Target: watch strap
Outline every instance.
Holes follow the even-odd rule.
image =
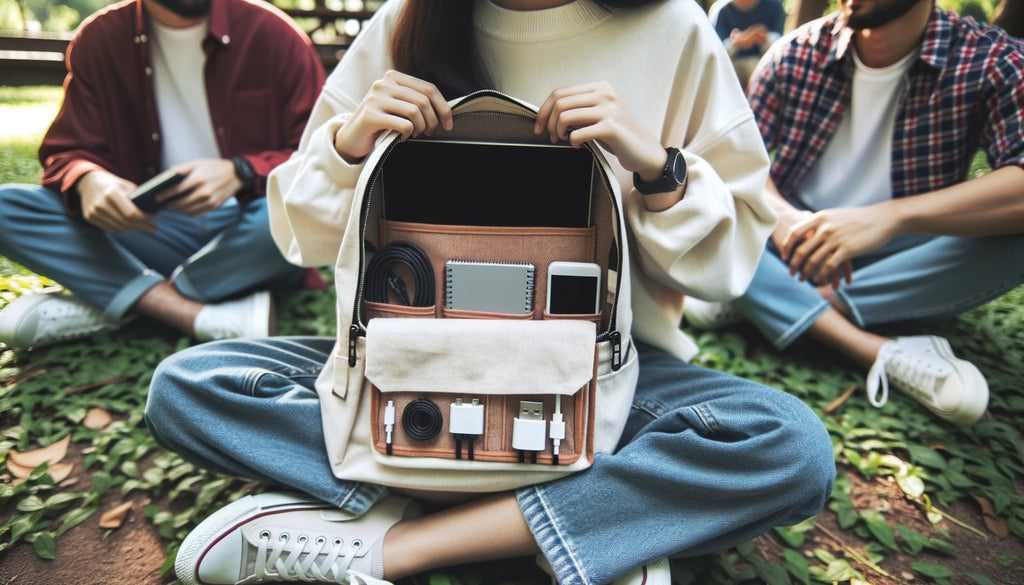
[[[255,182],[255,172],[251,163],[244,156],[233,156],[229,158],[233,163],[236,176],[238,177],[242,184],[241,190],[248,190],[252,188]]]
[[[644,182],[636,172],[632,173],[634,186],[641,194],[648,195],[671,192],[686,184],[687,176],[685,161],[679,149],[672,147],[666,147],[667,156],[666,162],[661,175],[653,181]],[[681,165],[681,177],[677,173],[677,165]]]

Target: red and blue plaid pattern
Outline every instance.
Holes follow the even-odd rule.
[[[895,122],[891,157],[893,197],[902,197],[940,189],[963,181],[977,150],[984,150],[993,169],[1008,165],[1024,166],[1024,41],[1007,35],[1002,29],[935,8],[922,41],[919,57],[909,69]],[[784,196],[793,196],[808,170],[814,166],[834,133],[850,101],[854,65],[851,50],[852,31],[838,23],[836,13],[802,27],[775,45],[757,70],[750,86],[750,101],[769,152],[775,151],[770,175]]]

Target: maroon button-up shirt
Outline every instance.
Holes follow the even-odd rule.
[[[138,184],[160,172],[162,136],[155,100],[150,42],[142,0],[128,0],[102,10],[83,23],[65,53],[69,73],[64,84],[64,100],[59,112],[44,138],[38,153],[44,168],[42,184],[62,193],[70,211],[76,212],[79,206],[75,183],[87,172],[100,168]],[[324,82],[324,69],[308,37],[285,15],[267,2],[256,0],[213,0],[209,20],[209,32],[202,45],[207,58],[204,72],[208,105],[220,154],[225,158],[241,154],[251,163],[257,176],[252,191],[237,194],[242,201],[265,195],[266,176],[297,148],[305,123]]]

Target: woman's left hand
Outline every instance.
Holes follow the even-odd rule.
[[[534,130],[537,135],[546,129],[553,144],[563,139],[578,148],[586,141],[595,140],[606,150],[616,156],[625,170],[652,177],[660,175],[666,160],[665,147],[639,123],[619,97],[609,83],[603,81],[565,87],[553,91],[539,108]]]

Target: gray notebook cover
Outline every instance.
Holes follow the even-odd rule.
[[[446,300],[445,307],[449,309],[471,310],[510,314],[525,314],[533,311],[534,284],[534,265],[527,263],[507,263],[449,260],[446,264]]]

